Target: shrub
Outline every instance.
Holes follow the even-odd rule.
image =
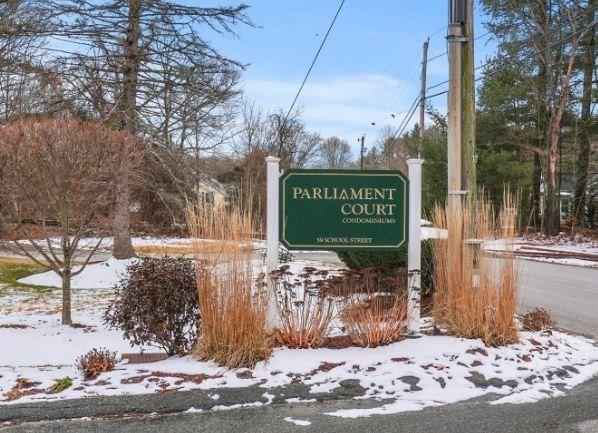
[[[131,345],[153,345],[164,349],[168,355],[184,355],[190,352],[196,340],[200,327],[200,311],[197,296],[196,271],[193,261],[177,258],[145,258],[128,266],[128,275],[121,280],[114,299],[103,317],[108,326],[120,329],[124,332],[124,337],[130,341]]]
[[[49,393],[54,394],[60,393],[61,392],[71,387],[73,383],[72,379],[70,377],[66,376],[66,377],[56,380],[54,385],[49,389]]]
[[[360,270],[341,270],[338,275],[333,275],[328,278],[319,280],[315,282],[322,296],[344,297],[351,294],[364,293],[369,293],[373,291],[382,292],[407,293],[407,272],[406,268],[401,268],[397,269],[391,274],[382,272],[376,268],[371,268]]]
[[[379,269],[385,273],[389,273],[398,268],[402,268],[407,266],[407,245],[406,243],[397,251],[388,252],[370,251],[341,251],[337,252],[338,257],[342,260],[349,269],[359,270],[370,269]]]
[[[316,274],[324,276],[313,268],[305,268],[300,280],[288,281],[294,276],[287,272],[289,266],[284,266],[273,273],[277,283],[278,301],[278,311],[280,319],[280,326],[275,332],[274,336],[278,343],[291,348],[314,348],[321,347],[327,339],[330,325],[334,316],[334,308],[332,298],[320,295],[317,283],[323,280],[315,279]]]
[[[86,354],[78,358],[76,362],[77,369],[83,374],[85,380],[92,380],[98,377],[103,372],[111,371],[117,363],[116,353],[103,348],[97,349],[94,348]]]
[[[523,329],[527,331],[533,331],[535,332],[540,331],[554,327],[556,323],[553,319],[551,313],[547,310],[543,308],[535,308],[522,315],[520,318]]]
[[[379,272],[384,277],[397,277],[397,271],[401,269],[405,270],[405,278],[406,278],[407,258],[407,244],[404,244],[398,251],[392,252],[362,251],[337,252],[338,256],[349,269],[362,271],[366,270]],[[433,281],[433,265],[431,243],[428,239],[421,242],[421,285],[423,293],[432,293],[434,288]],[[391,287],[384,287],[384,290],[389,290]],[[404,286],[408,283],[405,281]]]

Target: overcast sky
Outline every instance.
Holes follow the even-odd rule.
[[[327,136],[336,135],[348,140],[353,148],[357,148],[357,138],[364,132],[372,141],[384,124],[398,125],[402,118],[401,112],[407,110],[419,92],[419,79],[422,45],[427,36],[431,36],[429,58],[446,51],[447,0],[347,0],[298,102],[308,127]],[[238,37],[214,36],[210,38],[213,44],[225,54],[248,64],[243,76],[242,86],[247,98],[269,110],[288,109],[307,69],[339,5],[339,0],[245,0],[250,6],[248,13],[257,28],[238,27]],[[428,69],[428,83],[432,85],[447,79],[448,71],[447,57],[443,56],[431,62]],[[476,42],[476,65],[483,63],[494,50],[494,44],[484,37]],[[484,18],[476,6],[476,37],[486,33],[483,24]],[[443,112],[446,106],[446,94],[433,99],[434,105]],[[230,4],[235,3],[209,0],[201,5]],[[433,90],[445,90],[446,85]]]

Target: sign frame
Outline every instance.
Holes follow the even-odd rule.
[[[398,251],[401,247],[409,242],[409,226],[410,182],[407,176],[398,170],[367,170],[345,169],[289,169],[280,175],[279,179],[279,241],[289,250],[337,251]],[[403,191],[404,197],[401,211],[403,219],[403,239],[400,243],[391,245],[378,245],[370,246],[361,244],[357,245],[337,244],[295,244],[291,243],[285,238],[286,234],[285,184],[288,179],[293,176],[303,176],[301,175],[342,176],[350,176],[397,177],[403,184]]]

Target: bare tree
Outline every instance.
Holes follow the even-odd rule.
[[[0,193],[4,219],[25,235],[26,241],[2,241],[0,246],[14,253],[26,256],[44,268],[54,272],[62,278],[62,324],[71,324],[71,278],[83,271],[100,245],[102,238],[90,245],[82,245],[84,237],[98,234],[98,230],[107,227],[114,207],[116,194],[122,178],[119,174],[128,170],[129,180],[134,172],[139,158],[133,138],[96,123],[83,123],[67,118],[56,118],[44,120],[21,120],[0,127],[0,157],[2,161],[2,179],[3,187]],[[27,234],[26,223],[36,223],[42,230],[44,235],[41,240]],[[57,230],[59,234],[58,242],[51,237]]]
[[[301,168],[309,165],[315,161],[322,139],[319,133],[309,132],[301,119],[301,112],[297,110],[287,117],[282,111],[274,112],[268,116],[268,132],[269,136],[268,140],[269,146],[268,150],[270,154],[278,156],[281,160],[281,167],[286,168],[294,167]]]
[[[337,137],[330,137],[323,141],[319,149],[319,164],[325,167],[334,169],[343,168],[347,168],[352,162],[352,154],[350,146],[346,140],[343,140]]]
[[[407,174],[408,168],[406,161],[411,157],[411,154],[406,137],[397,137],[394,130],[389,126],[385,126],[380,132],[375,144],[368,153],[366,159],[367,165],[385,168],[386,169],[397,169],[406,174]]]
[[[245,13],[247,5],[209,8],[188,5],[183,2],[168,0],[40,0],[50,26],[44,34],[49,37],[58,38],[77,48],[68,53],[56,56],[55,62],[64,72],[74,99],[82,100],[94,114],[104,120],[116,123],[130,134],[145,138],[144,142],[151,146],[163,139],[168,144],[198,138],[206,128],[206,118],[213,116],[220,104],[236,94],[233,89],[241,64],[225,57],[212,48],[200,33],[201,27],[212,33],[232,33],[236,23],[251,24]],[[119,189],[114,225],[114,256],[120,258],[130,257],[133,253],[129,232],[129,192],[126,188],[126,172]]]
[[[40,16],[33,2],[26,0],[8,0],[0,2],[0,121],[5,121],[25,115],[33,115],[50,112],[51,106],[55,105],[54,76],[52,71],[42,66],[39,61],[39,48],[43,41],[42,37],[31,36],[42,32],[43,24],[40,20]]]

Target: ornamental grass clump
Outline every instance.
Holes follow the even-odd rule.
[[[448,230],[448,239],[435,239],[432,244],[434,264],[435,295],[434,300],[434,316],[436,323],[455,335],[466,338],[481,338],[487,345],[495,346],[513,343],[518,340],[515,313],[517,302],[517,290],[518,274],[514,260],[513,244],[515,233],[516,204],[511,194],[505,191],[501,210],[495,219],[492,204],[482,198],[476,202],[435,208],[433,218],[435,226]],[[499,258],[490,257],[484,250],[484,242],[497,237],[505,244],[505,249]]]
[[[348,289],[345,291],[346,295],[341,302],[340,317],[346,332],[354,345],[365,347],[377,347],[402,340],[406,331],[407,317],[407,299],[405,290],[397,290],[389,292],[381,292],[378,284],[379,280],[375,274],[365,273],[360,277],[360,292],[354,292]],[[346,285],[351,285],[351,279],[346,279]]]
[[[252,367],[259,361],[267,359],[271,355],[273,341],[266,328],[267,304],[264,290],[255,285],[253,251],[250,247],[255,227],[251,213],[235,206],[230,207],[199,204],[188,209],[188,223],[192,236],[197,240],[195,243],[196,259],[203,264],[204,271],[197,274],[197,286],[202,322],[202,332],[193,351],[194,355],[203,360],[212,360],[221,365],[232,368]],[[212,242],[201,242],[207,238]]]

